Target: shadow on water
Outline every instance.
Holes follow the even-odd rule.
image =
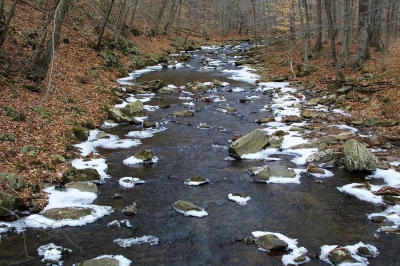
[[[201,72],[196,70],[200,65],[198,57],[193,63],[194,68],[188,69],[164,70],[143,75],[140,80],[160,79],[179,86],[191,81],[210,81],[217,79],[230,82],[231,86],[243,86],[247,89],[242,93],[221,92],[228,101],[223,103],[208,103],[196,102],[196,115],[191,118],[172,119],[167,116],[171,112],[185,108],[174,96],[168,96],[164,99],[156,98],[145,104],[155,105],[172,102],[170,109],[161,109],[150,113],[149,119],[155,121],[168,121],[167,130],[157,134],[153,138],[143,139],[142,146],[118,150],[100,150],[101,155],[106,158],[112,178],[100,188],[101,194],[94,204],[113,206],[115,212],[91,224],[81,227],[67,227],[45,231],[29,230],[25,233],[26,251],[34,258],[25,265],[41,265],[36,249],[41,245],[51,242],[72,249],[73,253],[65,258],[64,264],[68,265],[105,254],[123,255],[139,265],[281,265],[280,258],[270,256],[253,245],[248,245],[243,242],[233,243],[233,239],[244,238],[256,230],[279,232],[289,237],[299,239],[299,246],[305,246],[313,258],[309,265],[319,265],[324,264],[316,258],[323,244],[354,244],[361,241],[375,245],[380,249],[381,255],[370,261],[371,265],[393,265],[400,260],[400,246],[397,235],[380,235],[380,239],[374,239],[374,232],[379,226],[368,221],[366,214],[379,211],[381,207],[366,203],[339,192],[335,187],[362,180],[363,176],[352,175],[341,169],[334,169],[335,176],[317,184],[315,178],[303,173],[300,184],[254,184],[246,172],[247,168],[266,164],[261,161],[229,161],[224,159],[228,156],[227,148],[233,135],[246,133],[260,126],[253,121],[269,113],[260,111],[270,100],[268,96],[252,91],[249,84],[232,81],[218,71]],[[0,242],[0,264],[25,264],[21,261],[25,256],[23,235],[10,234]],[[122,160],[145,148],[149,148],[160,158],[156,165],[129,168],[122,164]],[[190,201],[206,209],[209,215],[203,218],[186,217],[177,213],[172,209],[171,204],[178,199]],[[158,245],[151,246],[147,244],[133,246],[125,249],[114,244],[113,239],[120,238],[139,237],[146,234],[156,236],[161,240]],[[134,229],[107,227],[107,223],[115,219],[127,219],[120,210],[135,201],[138,205],[138,214],[130,219]],[[118,184],[118,179],[125,176],[139,177],[147,182],[130,189],[123,189]],[[210,179],[211,183],[200,187],[188,187],[183,184],[185,178],[200,174]],[[241,206],[227,199],[227,195],[233,192],[242,192],[252,196],[247,205]],[[238,114],[230,115],[216,111],[219,104],[227,104],[238,109]],[[122,136],[129,131],[134,130],[136,126],[125,125],[107,131]],[[237,99],[256,94],[261,97],[247,104],[240,104]],[[282,155],[280,161],[272,163],[295,167],[290,161],[291,156]],[[201,129],[196,126],[204,121],[210,125],[211,129]],[[122,199],[111,199],[114,193],[122,194]]]

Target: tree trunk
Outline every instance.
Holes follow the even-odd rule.
[[[291,40],[295,40],[295,12],[295,0],[290,0],[291,9],[290,10],[289,27],[290,36]]]
[[[111,2],[108,10],[106,16],[105,16],[103,25],[100,33],[98,39],[96,47],[96,50],[100,50],[101,43],[104,33],[107,23],[108,20],[114,3],[114,0],[111,0]]]
[[[324,0],[326,14],[329,26],[330,47],[331,51],[331,55],[333,60],[335,64],[336,74],[336,78],[340,81],[341,81],[345,80],[339,60],[337,56],[336,50],[335,37],[335,29],[332,17],[331,8],[331,0]]]
[[[322,0],[317,0],[317,33],[315,49],[316,51],[320,51],[322,48],[322,34],[323,30],[322,19]]]
[[[154,32],[156,34],[158,34],[158,29],[161,22],[163,16],[165,12],[168,1],[169,0],[164,0],[164,2],[160,11],[158,15],[155,23]]]
[[[302,0],[305,12],[305,23],[306,28],[305,31],[304,50],[304,60],[307,65],[309,62],[310,53],[311,39],[310,24],[310,20],[309,16],[307,0]]]
[[[163,33],[163,34],[167,34],[169,27],[173,22],[175,19],[176,14],[178,6],[177,4],[177,0],[173,0],[172,7],[171,5],[170,15],[168,20],[164,26]]]
[[[135,0],[134,5],[133,3],[133,8],[131,13],[129,25],[129,30],[130,32],[133,28],[134,22],[135,17],[138,4],[139,0]]]
[[[257,35],[256,30],[257,32],[256,23],[256,13],[254,0],[251,0],[252,13],[253,25],[253,35],[255,47],[257,48]]]
[[[18,1],[19,0],[14,0],[10,9],[7,19],[3,25],[1,19],[0,22],[0,48],[1,48],[6,38],[10,24],[15,12],[16,5]],[[3,4],[3,9],[4,7],[4,2]]]
[[[347,62],[349,62],[348,61],[350,57],[350,43],[351,23],[351,0],[344,0],[344,20],[343,39],[343,53]]]
[[[30,79],[37,82],[44,79],[48,71],[50,64],[59,45],[61,30],[64,19],[72,0],[60,0],[56,8],[54,13],[53,24],[54,25],[52,33],[49,40],[47,41],[46,48],[31,61],[27,71],[28,71],[27,76]],[[35,57],[35,51],[34,54]]]
[[[356,60],[355,64],[358,68],[362,66],[362,65],[369,57],[368,36],[367,28],[368,18],[368,0],[360,0],[359,3],[359,11],[358,30],[358,34],[356,56]]]
[[[372,47],[380,48],[381,31],[382,19],[382,14],[383,10],[382,5],[382,1],[380,0],[372,0],[371,3],[370,17],[369,30],[369,45]]]

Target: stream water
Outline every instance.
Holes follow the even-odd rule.
[[[301,172],[300,183],[275,183],[265,184],[253,183],[247,169],[254,166],[271,165],[282,165],[297,169],[305,169],[304,165],[295,164],[292,159],[299,155],[281,152],[269,156],[280,160],[268,162],[261,160],[227,160],[229,141],[235,135],[244,135],[256,128],[267,128],[254,123],[258,118],[273,114],[264,108],[272,102],[272,95],[255,90],[257,86],[247,76],[241,78],[236,74],[222,70],[242,70],[233,64],[235,58],[226,55],[232,48],[220,49],[204,49],[193,53],[187,67],[158,70],[146,73],[133,80],[124,79],[124,83],[147,81],[159,79],[179,87],[193,81],[210,82],[216,79],[230,84],[204,95],[223,97],[226,101],[209,103],[198,101],[190,94],[155,95],[144,104],[153,106],[170,105],[168,109],[162,108],[149,112],[149,120],[159,122],[166,130],[156,133],[153,137],[141,139],[141,145],[123,149],[111,149],[97,148],[98,153],[107,161],[109,178],[99,188],[101,193],[92,204],[111,206],[114,212],[83,226],[40,229],[27,228],[23,234],[9,233],[0,240],[0,265],[43,265],[37,251],[38,246],[51,243],[71,249],[71,253],[63,257],[64,265],[70,265],[105,254],[122,255],[139,265],[282,265],[281,256],[273,256],[239,240],[251,235],[253,231],[278,232],[298,241],[298,245],[306,248],[311,259],[308,265],[322,265],[327,264],[318,259],[321,246],[328,244],[347,245],[362,242],[376,246],[380,253],[377,258],[368,260],[371,265],[395,265],[400,262],[400,249],[399,234],[375,234],[379,226],[368,220],[367,214],[383,211],[384,207],[366,202],[341,192],[336,188],[351,183],[363,182],[366,174],[351,174],[340,168],[330,169],[335,175],[316,183],[317,178]],[[206,210],[209,215],[201,218],[185,216],[176,212],[171,205],[175,200],[187,200]],[[149,148],[158,158],[158,162],[151,165],[126,166],[121,162],[140,150]],[[144,244],[123,248],[113,242],[117,238],[140,237],[144,235],[154,235],[160,240],[156,245]],[[144,129],[140,126],[120,125],[103,131],[125,140],[127,132]],[[119,179],[127,176],[139,178],[147,182],[128,189],[119,186]],[[173,118],[168,115],[174,111],[190,108],[183,102],[193,102],[194,117]],[[243,206],[228,200],[228,193],[240,192],[249,195],[252,199]],[[209,184],[195,187],[185,185],[184,181],[191,176],[205,176],[210,180]],[[133,228],[112,228],[106,225],[116,219],[129,219]],[[138,213],[132,217],[125,216],[120,210],[134,202],[138,205]],[[216,110],[223,105],[228,105],[238,110],[234,115]],[[251,103],[240,103],[239,98],[251,98]],[[115,193],[121,194],[122,198],[113,199]],[[209,127],[203,128],[198,126],[202,123],[207,123]],[[278,87],[287,84],[271,84]]]

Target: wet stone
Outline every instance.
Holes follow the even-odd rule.
[[[90,181],[75,181],[73,182],[68,183],[64,186],[67,188],[72,188],[77,189],[84,192],[89,192],[97,194],[99,192],[98,188],[96,184]]]
[[[80,218],[91,214],[94,211],[90,208],[72,207],[67,207],[63,208],[55,208],[47,210],[42,215],[48,218],[56,220],[71,219],[76,220]]]
[[[355,263],[357,262],[351,255],[350,251],[348,249],[339,246],[331,251],[328,256],[328,258],[334,265],[338,265],[346,262],[347,263]]]
[[[362,246],[357,249],[357,253],[359,256],[366,257],[374,257],[374,254],[366,247],[364,246]]]
[[[276,236],[272,234],[269,234],[262,236],[257,239],[256,242],[260,247],[266,250],[271,251],[285,251],[288,246],[288,244],[284,241],[280,239]]]
[[[256,129],[250,133],[238,139],[230,145],[229,150],[229,154],[233,157],[239,159],[241,155],[249,153],[254,153],[259,151],[267,145],[269,141],[268,137],[267,137],[261,129]]]
[[[182,110],[180,111],[176,111],[172,113],[172,116],[175,117],[189,117],[194,116],[194,112],[190,110]]]
[[[180,210],[185,212],[193,210],[196,211],[202,211],[202,209],[201,208],[197,206],[192,203],[186,201],[180,200],[177,201],[173,203],[173,207],[174,207]]]
[[[153,159],[154,155],[151,150],[147,149],[139,151],[135,155],[135,157],[144,161],[151,161]]]
[[[135,201],[134,203],[126,207],[122,210],[122,213],[128,216],[132,216],[136,214],[137,214],[137,205]]]
[[[384,216],[372,216],[370,220],[375,223],[381,223],[385,221],[386,219],[386,217]]]
[[[118,260],[111,258],[103,258],[99,259],[93,259],[87,260],[83,262],[78,264],[78,266],[118,266],[120,265]]]

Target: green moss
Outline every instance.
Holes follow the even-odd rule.
[[[15,109],[12,107],[7,106],[3,108],[2,108],[5,113],[5,115],[9,117],[12,121],[25,121],[26,119],[26,117],[24,113],[23,112],[19,112]]]
[[[81,141],[86,141],[88,139],[89,135],[89,130],[87,128],[78,126],[73,128],[73,132],[76,138]]]

